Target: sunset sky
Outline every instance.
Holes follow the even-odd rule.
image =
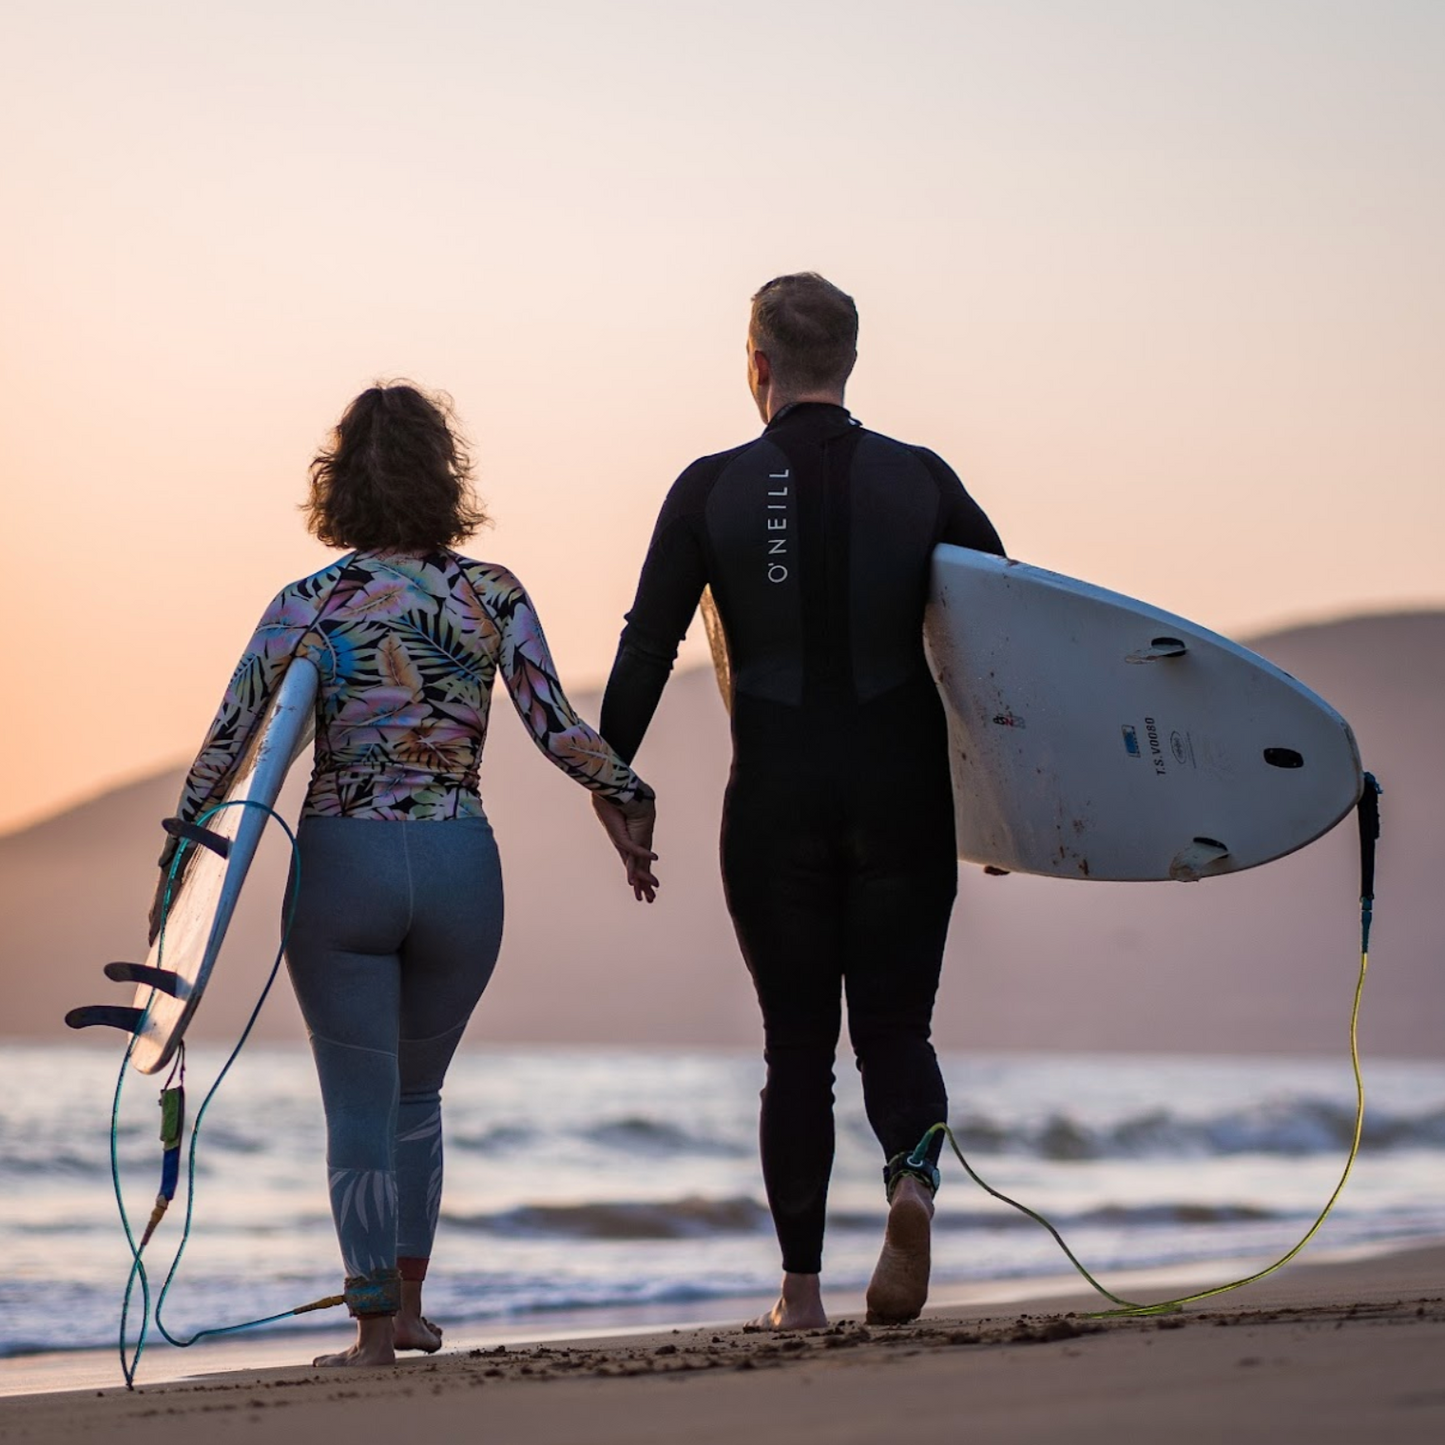
[[[5,708],[0,713],[0,830],[193,752],[254,619],[279,586],[329,560],[298,519],[307,462],[344,404],[376,376],[406,376],[454,395],[496,525],[468,550],[512,565],[533,593],[567,683],[577,691],[604,678],[658,504],[686,462],[756,433],[741,349],[749,294],[775,273],[817,268],[857,297],[862,353],[848,401],[866,424],[942,452],[995,520],[1012,554],[1155,602],[1232,635],[1361,610],[1445,604],[1445,5],[1433,0],[934,0],[923,3],[546,3],[338,0],[6,0],[0,11],[3,244],[0,296]]]

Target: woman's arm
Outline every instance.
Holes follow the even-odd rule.
[[[515,707],[535,744],[549,761],[597,795],[622,805],[652,798],[652,791],[589,724],[576,713],[562,688],[536,610],[521,583],[505,568],[474,564],[467,570],[480,602],[496,627],[500,638],[498,666]]]
[[[177,816],[192,822],[223,797],[236,775],[249,746],[304,633],[315,618],[315,608],[288,588],[275,598],[261,618],[228,683],[218,709],[183,786]]]
[[[627,870],[628,881],[638,899],[651,902],[658,884],[649,866],[657,857],[650,849],[656,810],[653,791],[574,710],[562,687],[535,608],[521,583],[506,568],[470,563],[465,570],[480,605],[497,630],[499,641],[498,666],[515,708],[537,747],[553,764],[591,791],[598,816]]]

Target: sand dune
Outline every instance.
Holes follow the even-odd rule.
[[[1192,885],[1077,884],[964,871],[937,1020],[943,1047],[1340,1053],[1357,962],[1356,832],[1348,823],[1301,853],[1253,872]],[[727,763],[727,724],[708,673],[675,678],[638,766],[661,793],[662,896],[651,910],[633,902],[580,790],[544,763],[499,695],[482,783],[506,866],[508,919],[502,962],[472,1029],[473,1037],[537,1041],[639,1041],[686,1044],[751,1044],[759,1035],[748,981],[738,958],[717,880],[716,836]],[[1445,735],[1445,612],[1354,618],[1255,639],[1256,648],[1323,694],[1352,721],[1366,762],[1386,787],[1375,944],[1361,1032],[1367,1054],[1434,1055],[1445,1032],[1445,923],[1435,901],[1432,846],[1445,798],[1438,740]],[[124,999],[98,972],[108,958],[139,958],[162,816],[174,809],[179,769],[120,789],[0,840],[0,973],[8,982],[0,1033],[54,1036],[72,1003]],[[233,1035],[271,961],[286,847],[273,837],[198,1023],[198,1037]],[[294,1005],[283,985],[264,1016],[261,1037],[300,1037]],[[578,706],[595,719],[597,697],[581,695]]]

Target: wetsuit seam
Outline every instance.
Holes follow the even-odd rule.
[[[852,508],[854,475],[862,429],[856,427],[840,436],[823,440],[823,453],[828,529],[826,552],[833,574],[830,580],[830,611],[836,620],[829,632],[832,641],[833,661],[837,669],[836,685],[846,706],[856,710],[858,698],[854,651],[855,647],[852,608],[855,589],[853,579],[853,531]],[[835,457],[833,447],[841,442],[842,455]]]
[[[378,1055],[388,1058],[395,1058],[394,1051],[386,1048],[379,1048],[361,1044],[352,1043],[337,1039],[313,1029],[309,1033],[313,1042],[318,1041],[339,1049],[344,1049]]]
[[[408,1045],[423,1045],[432,1043],[448,1038],[466,1028],[468,1020],[464,1019],[462,1022],[433,1035],[416,1037],[404,1035],[399,1035],[399,1042]]]
[[[403,933],[403,939],[411,934],[415,916],[416,891],[409,846],[409,836],[404,826],[400,833],[407,889],[407,911],[405,927]]]

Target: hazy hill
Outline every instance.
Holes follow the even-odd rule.
[[[1302,853],[1250,873],[1193,884],[1121,885],[988,877],[964,869],[938,1016],[938,1041],[948,1047],[1340,1053],[1357,961],[1356,832],[1349,822]],[[638,766],[660,791],[662,896],[651,910],[633,902],[582,793],[536,754],[499,690],[482,780],[503,851],[509,912],[502,962],[471,1030],[475,1039],[752,1044],[760,1032],[717,882],[716,836],[727,763],[727,724],[709,673],[674,678]],[[1386,787],[1376,932],[1361,1031],[1366,1053],[1433,1057],[1445,1036],[1445,927],[1432,865],[1445,793],[1439,748],[1445,733],[1445,612],[1364,617],[1270,635],[1252,645],[1324,695],[1352,721],[1366,762]],[[112,792],[40,824],[0,838],[0,974],[7,982],[0,1033],[70,1037],[59,1018],[74,1002],[127,1001],[99,972],[106,959],[143,956],[143,923],[161,837],[157,821],[175,807],[179,769]],[[198,1036],[232,1036],[275,952],[274,912],[286,861],[284,843],[271,840],[198,1022]],[[284,981],[263,1018],[261,1037],[301,1037],[300,1025]],[[595,719],[597,697],[580,695],[579,707]]]

